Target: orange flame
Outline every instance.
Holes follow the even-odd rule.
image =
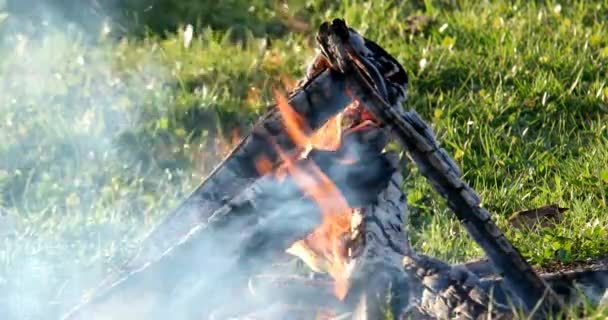
[[[273,90],[278,109],[284,123],[286,131],[291,139],[297,147],[302,149],[301,157],[305,157],[310,150],[314,149],[331,151],[335,151],[340,147],[342,134],[341,130],[342,114],[338,114],[329,119],[323,127],[314,132],[310,128],[305,121],[289,104],[286,97],[277,90]]]
[[[274,172],[281,177],[283,171],[289,174],[300,189],[319,206],[322,217],[322,222],[313,232],[297,243],[300,246],[312,251],[322,259],[326,270],[335,280],[335,293],[338,298],[343,299],[347,293],[348,285],[345,276],[345,269],[347,261],[347,252],[345,240],[350,230],[352,209],[348,205],[346,200],[331,179],[325,175],[319,167],[312,161],[305,161],[298,164],[282,150],[277,145],[277,153],[283,162],[282,167]],[[282,118],[286,131],[298,150],[298,158],[302,159],[313,149],[318,149],[334,151],[340,147],[342,133],[341,128],[342,115],[339,114],[330,119],[323,127],[313,132],[301,116],[292,109],[284,95],[275,89],[274,93],[278,109]],[[257,160],[256,165],[261,174],[271,169],[268,158],[262,157]]]
[[[308,146],[310,142],[309,137],[311,130],[300,115],[293,110],[289,104],[286,97],[276,90],[274,90],[274,94],[278,109],[285,125],[286,132],[297,147],[304,148]]]

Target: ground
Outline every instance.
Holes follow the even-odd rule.
[[[0,213],[0,309],[7,310],[5,319],[45,319],[62,311],[105,274],[117,270],[149,230],[183,199],[205,176],[229,149],[233,135],[243,135],[271,101],[271,87],[287,86],[300,77],[313,54],[314,32],[321,21],[339,17],[384,47],[403,64],[410,76],[410,95],[404,107],[416,109],[434,128],[438,138],[463,169],[465,180],[482,195],[484,206],[529,261],[536,266],[563,264],[608,255],[608,4],[600,1],[553,2],[397,1],[302,1],[281,5],[268,1],[257,0],[236,9],[214,8],[218,15],[190,16],[161,34],[158,26],[129,34],[120,23],[101,19],[95,24],[77,23],[66,27],[66,16],[54,14],[42,30],[0,5],[0,133]],[[408,174],[404,187],[411,207],[411,240],[420,251],[452,262],[467,261],[483,255],[413,166],[403,165]],[[507,222],[512,213],[549,204],[570,208],[556,225],[516,229]],[[192,42],[184,30],[187,23],[195,25]]]

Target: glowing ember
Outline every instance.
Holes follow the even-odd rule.
[[[303,193],[312,199],[319,206],[322,216],[322,222],[314,231],[303,239],[293,244],[287,251],[301,258],[315,271],[319,272],[326,271],[335,279],[335,293],[338,298],[343,299],[348,291],[348,284],[345,278],[345,270],[348,256],[346,244],[350,230],[352,211],[347,202],[337,187],[321,170],[313,161],[301,161],[296,165],[295,159],[304,159],[312,149],[335,151],[340,147],[342,132],[341,128],[342,118],[341,114],[336,115],[321,128],[313,132],[305,121],[291,108],[285,96],[275,90],[275,99],[286,130],[296,147],[297,154],[289,156],[277,146],[277,152],[283,162],[281,167],[275,169],[274,174],[280,177],[286,173],[290,175]],[[273,168],[268,158],[262,157],[257,159],[256,166],[261,173],[267,173]],[[350,163],[355,160],[345,160]]]

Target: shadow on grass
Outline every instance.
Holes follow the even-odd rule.
[[[253,3],[246,0],[227,0],[223,1],[205,0],[109,0],[105,1],[91,0],[78,1],[64,0],[49,0],[45,1],[31,0],[8,0],[4,9],[10,16],[20,21],[20,25],[35,29],[42,29],[48,24],[60,26],[70,24],[80,27],[90,33],[97,34],[108,19],[115,23],[113,33],[117,36],[127,35],[140,37],[150,33],[161,35],[176,32],[181,25],[192,24],[198,30],[208,27],[215,30],[231,30],[234,40],[243,40],[248,32],[258,36],[277,37],[283,35],[286,29],[276,13],[277,8],[273,1],[261,1]]]

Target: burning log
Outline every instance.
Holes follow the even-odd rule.
[[[108,288],[129,278],[161,260],[165,261],[177,243],[183,243],[185,239],[191,239],[208,221],[213,214],[215,218],[222,216],[221,212],[227,208],[226,204],[238,194],[254,188],[250,186],[262,175],[256,164],[262,155],[271,166],[275,166],[282,161],[275,149],[279,149],[286,153],[292,153],[295,146],[284,126],[277,108],[274,108],[255,125],[251,132],[186,200],[163,221],[144,241],[139,252],[123,269],[121,273],[110,275],[99,287]],[[289,96],[288,101],[296,114],[313,130],[321,126],[333,115],[352,102],[350,97],[346,95],[344,75],[332,69],[326,68],[322,70],[311,70],[307,76]],[[359,201],[363,201],[372,190],[357,197],[347,197]],[[383,145],[386,141],[378,143]]]
[[[472,318],[510,318],[513,314],[503,305],[493,303],[488,291],[496,286],[488,286],[471,271],[411,252],[404,227],[407,206],[395,160],[382,152],[387,140],[387,128],[398,137],[422,173],[443,197],[504,278],[523,306],[530,310],[541,300],[541,317],[561,308],[561,300],[533,270],[492,221],[488,212],[481,207],[478,195],[460,179],[460,170],[444,149],[440,148],[431,129],[414,111],[404,112],[399,108],[407,93],[407,75],[399,63],[376,44],[362,37],[338,19],[331,24],[322,24],[317,38],[321,51],[300,86],[287,99],[277,94],[277,105],[178,209],[166,219],[144,244],[141,252],[127,267],[127,272],[107,283],[86,303],[70,315],[68,319],[89,319],[95,316],[156,319],[172,318],[187,319],[211,315],[222,318],[238,314],[249,314],[246,318],[273,318],[295,310],[340,309],[353,310],[354,319],[378,319],[388,312],[397,318],[407,315]],[[302,292],[311,282],[283,286],[283,291],[264,290],[264,279],[256,276],[268,269],[272,262],[283,257],[285,249],[306,261],[313,270],[330,273],[335,298],[316,300],[327,295],[326,287],[309,299],[302,299]],[[128,312],[121,315],[109,310],[126,302],[130,303]],[[272,313],[258,313],[259,303],[272,304]],[[241,297],[239,308],[225,304]],[[255,289],[253,299],[247,291],[248,284]],[[140,310],[134,310],[138,301],[143,303]]]
[[[438,319],[456,318],[461,319],[509,319],[514,317],[508,305],[497,303],[478,277],[466,269],[453,266],[436,259],[422,255],[412,254],[403,258],[403,267],[416,285],[414,290],[417,298],[416,310],[418,314]]]
[[[105,284],[95,293],[94,297],[68,315],[67,319],[81,319],[110,314],[114,319],[122,317],[113,313],[114,306],[130,300],[133,308],[128,315],[130,319],[141,295],[146,297],[138,311],[146,318],[163,318],[177,314],[186,319],[209,313],[236,294],[241,296],[247,280],[253,274],[258,273],[281,255],[289,245],[306,236],[325,219],[320,203],[306,187],[317,188],[321,191],[329,191],[328,186],[341,193],[351,206],[364,206],[375,198],[375,194],[386,188],[389,178],[395,169],[381,152],[386,142],[380,129],[374,126],[347,130],[336,151],[308,150],[304,159],[283,159],[288,174],[277,174],[283,171],[274,171],[257,179],[213,213],[204,224],[200,224],[160,257],[133,271],[111,284]],[[287,157],[282,150],[277,150],[281,157]],[[320,185],[316,178],[324,178]],[[195,314],[187,312],[195,307]]]
[[[411,253],[405,225],[406,221],[407,207],[406,198],[401,189],[403,179],[400,173],[396,172],[392,177],[387,187],[372,204],[356,212],[352,220],[352,240],[350,258],[347,277],[352,288],[349,294],[356,303],[353,319],[361,320],[386,318],[386,314],[390,313],[398,317],[404,313],[410,304],[410,280],[404,272],[401,263],[402,256]],[[394,165],[398,164],[398,158],[393,157]]]
[[[312,280],[289,276],[259,277],[254,287],[266,288],[266,291],[273,291],[283,287],[290,287],[290,292],[307,293],[300,296],[290,297],[282,301],[280,296],[274,298],[289,305],[304,298],[313,305],[319,296],[323,302],[330,302],[335,310],[354,310],[352,315],[353,319],[383,319],[389,312],[396,319],[409,315],[415,318],[426,317],[443,319],[456,317],[474,319],[485,317],[496,318],[511,318],[511,311],[507,307],[493,303],[485,285],[475,275],[464,268],[454,267],[432,258],[416,254],[411,250],[404,225],[406,221],[407,207],[406,198],[401,189],[402,177],[399,172],[395,172],[387,186],[372,204],[355,211],[352,219],[351,240],[349,250],[346,280],[350,287],[341,309],[335,305],[340,302],[331,296],[328,290],[330,280]],[[310,248],[302,248],[297,253],[300,258],[312,253],[302,251]]]
[[[402,178],[401,174],[395,170],[390,180],[372,203],[362,208],[353,210],[348,240],[344,252],[344,261],[331,259],[333,255],[320,252],[321,248],[315,243],[315,239],[306,238],[298,242],[292,253],[308,263],[315,271],[329,271],[338,288],[334,297],[329,291],[331,280],[305,279],[288,275],[277,277],[256,277],[251,286],[253,292],[272,292],[288,287],[288,292],[281,291],[281,297],[271,295],[270,299],[288,305],[301,305],[304,299],[307,305],[324,305],[334,311],[346,311],[354,309],[352,319],[381,319],[387,312],[387,297],[391,297],[389,304],[392,314],[402,315],[410,304],[407,280],[401,264],[402,255],[411,253],[404,224],[407,208],[404,194],[401,190]],[[391,167],[397,165],[398,159],[393,153],[389,158]],[[311,262],[311,256],[324,260],[322,264],[318,262]],[[283,319],[290,316],[283,314],[275,319]],[[343,267],[335,266],[344,263]],[[327,266],[320,269],[320,265]]]
[[[295,147],[283,127],[277,108],[273,108],[253,127],[251,133],[240,142],[233,150],[178,208],[168,215],[143,242],[138,253],[124,268],[126,272],[136,269],[156,258],[176,243],[193,228],[204,223],[212,213],[261,176],[255,165],[255,160],[261,155],[265,155],[273,166],[279,161],[278,156],[273,150],[272,142],[288,153]],[[334,115],[351,103],[351,98],[345,94],[345,80],[344,75],[331,69],[306,76],[289,96],[288,100],[293,109],[313,130],[318,128]]]
[[[343,20],[334,20],[332,24],[327,23],[321,28],[319,37],[324,38],[325,52],[332,53],[328,60],[347,75],[347,83],[351,94],[382,123],[386,125],[402,144],[418,167],[437,192],[447,199],[448,205],[464,225],[469,233],[485,252],[488,257],[501,272],[509,286],[524,302],[528,311],[533,311],[539,302],[540,309],[535,316],[542,318],[560,311],[563,303],[534,271],[520,253],[496,226],[492,220],[488,211],[480,207],[481,200],[475,191],[460,179],[461,171],[444,149],[440,148],[431,128],[419,117],[415,111],[404,112],[386,99],[386,88],[377,87],[379,74],[376,66],[360,54],[361,50],[359,41],[350,38],[359,36],[353,31],[347,28]]]
[[[504,319],[513,317],[510,310],[518,310],[524,307],[523,302],[503,287],[503,279],[493,272],[488,262],[479,262],[474,270],[468,269],[469,264],[451,265],[428,256],[416,254],[403,256],[403,267],[410,278],[407,287],[400,287],[396,290],[409,290],[412,306],[406,314],[413,319],[443,319],[455,317],[473,319],[483,318]],[[608,269],[604,263],[599,263],[568,271],[546,273],[540,274],[544,281],[549,284],[560,297],[570,305],[575,305],[584,302],[600,306],[607,303],[605,298],[608,286]],[[310,299],[309,304],[342,311],[344,308],[331,292],[331,278],[321,277],[314,279],[288,274],[256,277],[255,286],[263,288],[263,292],[280,292],[281,288],[290,287],[289,292],[302,293],[281,301],[279,296],[274,296],[275,300],[294,305],[302,299]],[[588,299],[581,302],[581,298]],[[494,304],[490,309],[490,302]],[[481,269],[482,274],[477,273]]]

